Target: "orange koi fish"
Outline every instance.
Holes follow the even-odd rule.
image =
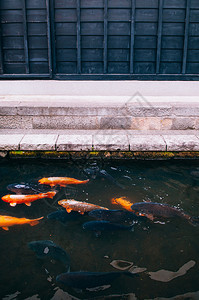
[[[18,218],[10,216],[4,215],[0,215],[0,227],[5,230],[9,230],[9,227],[14,225],[18,225],[29,224],[32,226],[34,226],[38,224],[39,222],[39,220],[43,219],[43,217],[35,219]]]
[[[49,186],[53,187],[57,185],[59,185],[61,187],[66,187],[67,185],[74,184],[87,184],[85,183],[89,182],[89,178],[88,180],[84,180],[82,181],[77,179],[66,177],[50,177],[48,178],[43,178],[39,180],[39,183],[42,184],[51,185]]]
[[[55,191],[51,192],[43,193],[31,195],[6,195],[2,197],[2,200],[5,202],[10,203],[10,206],[16,206],[17,204],[21,204],[23,203],[28,206],[31,206],[31,202],[32,202],[39,199],[47,198],[51,198],[51,199],[55,196],[56,192],[57,191]]]
[[[127,210],[132,212],[131,206],[134,204],[132,203],[125,198],[127,197],[121,197],[119,198],[113,198],[111,201],[112,204],[120,205],[121,206]]]
[[[68,199],[65,199],[58,201],[58,204],[67,209],[66,210],[69,214],[72,211],[76,211],[80,213],[81,214],[85,214],[83,213],[88,212],[97,209],[103,209],[108,210],[108,208],[103,207],[93,204],[85,202],[82,202],[71,199],[67,200]]]

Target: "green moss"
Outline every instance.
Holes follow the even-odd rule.
[[[92,156],[97,156],[102,152],[98,151],[92,151],[88,153]]]
[[[10,157],[22,157],[20,158],[27,157],[38,157],[38,151],[22,151],[19,150],[15,151],[10,151],[9,154]]]
[[[15,151],[9,151],[9,157],[14,158],[55,158],[60,159],[58,158],[71,159],[149,159],[153,160],[160,159],[170,159],[174,158],[189,159],[195,159],[199,158],[199,152],[184,152],[186,151],[179,152],[157,151],[145,151],[143,152],[139,151],[135,152],[127,151],[90,151],[92,152],[86,151],[75,151],[71,152],[65,151],[24,151],[19,150]]]

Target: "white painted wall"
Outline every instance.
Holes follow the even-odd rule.
[[[78,96],[131,96],[138,92],[145,96],[189,96],[199,97],[199,81],[66,81],[44,80],[14,80],[6,81],[2,80],[4,81],[0,81],[0,96],[7,95],[55,95]]]

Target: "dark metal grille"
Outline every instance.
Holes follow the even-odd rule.
[[[108,79],[181,80],[198,80],[199,76],[199,0],[38,0],[0,0],[0,78],[44,78],[67,79]]]

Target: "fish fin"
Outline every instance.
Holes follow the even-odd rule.
[[[82,215],[84,215],[84,211],[77,211]]]
[[[31,221],[30,224],[31,226],[35,226],[35,225],[39,224],[39,221]]]
[[[18,203],[10,203],[10,206],[15,207],[17,204]]]
[[[1,228],[7,231],[10,229],[7,227],[3,227]]]
[[[28,202],[24,204],[27,206],[31,206],[31,204],[32,203]]]
[[[68,185],[66,184],[65,184],[61,183],[63,184],[59,183],[60,187],[66,187]]]
[[[39,225],[39,220],[43,219],[43,217],[30,221],[30,225],[33,226],[37,225],[38,223]]]
[[[154,216],[151,214],[146,214],[145,216],[152,221],[154,220]]]
[[[73,210],[71,208],[66,208],[67,213],[69,213]]]

